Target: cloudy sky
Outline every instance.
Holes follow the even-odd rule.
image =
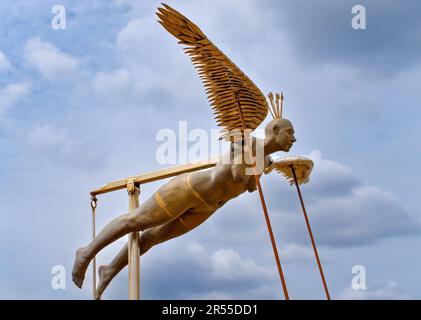
[[[289,154],[309,156],[316,163],[310,182],[302,188],[332,297],[336,299],[420,299],[421,237],[421,207],[419,203],[420,145],[418,131],[420,118],[421,34],[421,4],[415,0],[391,1],[386,0],[332,1],[183,0],[167,2],[194,21],[264,92],[283,90],[286,96],[284,115],[294,123],[297,141]],[[195,70],[174,39],[156,21],[155,11],[160,1],[122,0],[60,1],[66,7],[66,30],[51,29],[51,9],[57,1],[6,1],[0,3],[0,255],[0,299],[89,299],[91,276],[89,271],[82,291],[73,285],[70,274],[76,249],[90,240],[89,191],[112,180],[169,166],[156,162],[157,132],[165,127],[178,132],[179,121],[187,121],[188,129],[200,128],[209,131],[215,127],[210,108]],[[204,224],[187,235],[157,246],[141,258],[141,294],[144,299],[279,299],[283,297],[257,193],[248,193],[231,201]],[[295,190],[278,176],[272,174],[262,179],[291,299],[323,299],[324,295]],[[127,194],[122,191],[99,197],[98,228],[127,210]],[[127,273],[126,269],[114,281],[104,295],[104,299],[125,299],[127,295]],[[357,4],[365,5],[367,15],[367,30],[353,30],[351,8]],[[60,264],[66,269],[66,290],[53,290],[51,268]],[[365,267],[367,286],[365,290],[352,289],[353,268],[356,264]],[[126,239],[121,239],[98,255],[98,264],[108,264]],[[161,182],[142,186],[141,201],[151,195]]]

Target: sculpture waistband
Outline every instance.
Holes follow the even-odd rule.
[[[190,173],[187,174],[186,182],[187,180],[187,185],[190,190],[195,197],[199,199],[202,203],[209,207],[210,207],[214,208],[215,206],[214,205],[210,205],[193,187],[191,184],[190,177]]]

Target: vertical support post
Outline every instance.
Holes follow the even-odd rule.
[[[139,247],[138,243],[139,239],[139,232],[133,232],[129,234],[128,245],[128,256],[129,288],[129,300],[140,300],[140,268]],[[133,210],[139,207],[139,198],[140,190],[138,186],[134,183],[133,179],[129,179],[127,183],[127,189],[129,196],[129,211],[133,214]]]
[[[93,196],[91,199],[90,205],[92,210],[92,240],[94,240],[96,236],[96,216],[97,198]],[[92,261],[92,285],[93,290],[92,292],[93,298],[95,301],[96,297],[96,270],[97,272],[96,265],[96,257],[95,255]]]

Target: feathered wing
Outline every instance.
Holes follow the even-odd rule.
[[[159,18],[158,22],[170,33],[178,39],[180,44],[187,46],[183,49],[190,57],[193,64],[198,72],[206,91],[207,97],[212,107],[215,118],[219,126],[226,130],[237,130],[242,127],[236,97],[238,95],[245,122],[245,128],[253,130],[258,127],[266,117],[268,112],[268,106],[265,97],[252,81],[220,50],[215,46],[197,26],[184,16],[164,3],[162,7],[158,8],[157,14]]]
[[[298,184],[301,184],[309,182],[310,177],[314,164],[312,160],[308,158],[300,156],[294,157],[288,157],[282,158],[272,162],[271,168],[267,173],[273,170],[283,175],[292,186],[295,182],[294,176],[292,171],[291,166],[293,166],[295,171]]]

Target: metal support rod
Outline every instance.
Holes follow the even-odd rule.
[[[239,95],[238,92],[236,98],[240,117],[242,125],[242,129],[244,136],[245,144],[249,152],[249,155],[252,162],[253,171],[261,202],[271,242],[280,278],[282,285],[283,292],[285,297],[285,300],[289,300],[289,296],[284,275],[282,269],[278,252],[275,239],[273,233],[269,216],[267,209],[265,200],[260,182],[260,180],[256,170],[256,165],[253,160],[252,153],[252,148],[249,144],[248,138],[246,130],[244,117],[239,99]]]
[[[181,174],[210,168],[214,167],[220,159],[219,156],[214,158],[204,161],[179,165],[146,173],[131,177],[117,180],[113,181],[98,189],[92,191],[89,193],[93,196],[95,196],[127,188],[127,180],[133,179],[134,183],[138,185],[161,180],[164,179],[180,175]]]
[[[96,213],[97,201],[96,197],[91,197],[91,202],[90,202],[92,214],[92,240],[94,240],[96,236]],[[92,293],[93,295],[93,299],[96,299],[96,257],[95,255],[92,261],[92,279],[93,289]]]
[[[324,274],[321,262],[320,261],[315,241],[313,235],[311,227],[306,210],[302,196],[296,175],[296,173],[293,165],[290,165],[293,175],[297,191],[300,201],[303,213],[312,245],[315,256],[319,270],[327,300],[331,300],[327,285]]]
[[[140,300],[140,268],[139,239],[139,232],[136,231],[129,234],[128,245],[128,255],[129,287],[129,300]],[[129,210],[131,214],[135,214],[134,210],[139,207],[139,195],[140,191],[138,186],[134,182],[132,179],[127,182],[127,189],[129,196]]]

